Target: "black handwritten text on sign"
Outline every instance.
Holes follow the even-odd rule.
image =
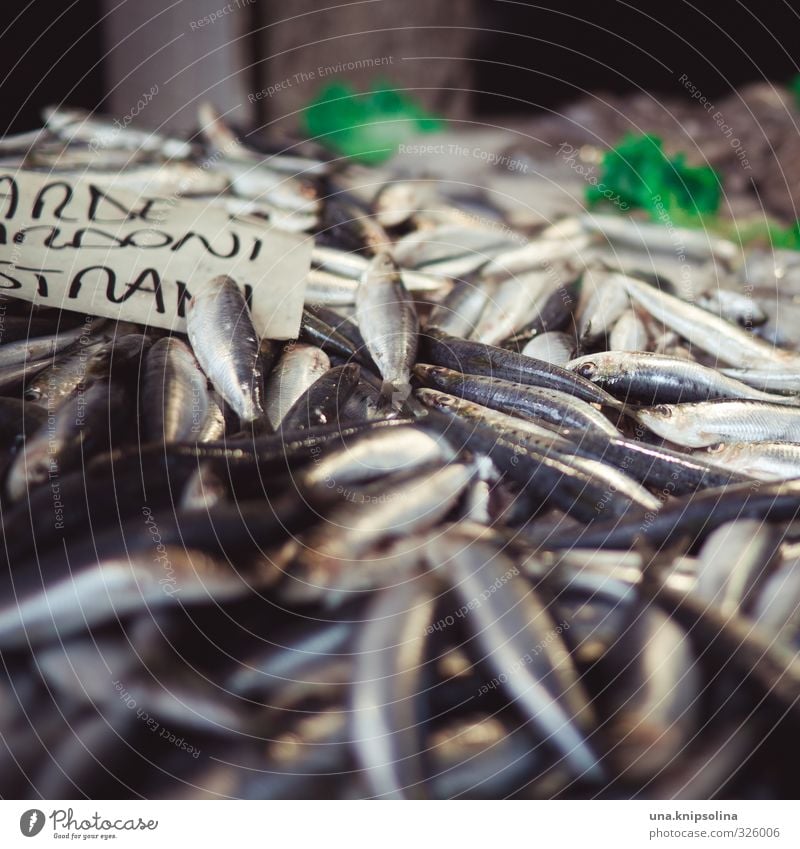
[[[0,292],[35,303],[183,331],[187,298],[220,273],[233,277],[249,296],[256,328],[262,336],[278,339],[294,338],[299,327],[311,248],[311,240],[277,230],[252,219],[235,219],[222,210],[194,200],[137,196],[134,192],[97,187],[88,177],[63,179],[56,173],[0,172]]]

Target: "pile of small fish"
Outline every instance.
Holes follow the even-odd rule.
[[[121,174],[134,189],[185,183],[211,202],[314,237],[300,338],[289,343],[258,338],[240,288],[227,276],[210,281],[189,305],[186,336],[3,299],[0,349],[3,567],[0,601],[0,796],[39,798],[629,798],[794,797],[799,787],[785,750],[800,728],[800,530],[800,255],[746,250],[700,231],[682,231],[609,214],[563,219],[529,234],[509,229],[488,192],[325,161],[312,155],[256,150],[205,107],[198,137],[187,142],[117,130],[96,117],[52,109],[41,133],[0,142],[5,164]]]

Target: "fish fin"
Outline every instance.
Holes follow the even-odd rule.
[[[384,380],[381,385],[380,396],[377,403],[378,410],[382,412],[394,408],[395,393],[396,391],[394,384],[390,381]]]
[[[380,409],[385,409],[390,408],[396,410],[402,409],[406,404],[411,395],[411,387],[410,383],[393,383],[392,381],[384,380],[381,387],[381,398],[379,402]]]

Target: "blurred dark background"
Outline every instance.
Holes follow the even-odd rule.
[[[748,81],[787,82],[798,70],[794,55],[800,39],[800,17],[796,4],[779,0],[748,6],[743,3],[659,3],[639,8],[628,2],[523,3],[500,0],[454,0],[437,4],[427,0],[373,0],[326,11],[308,0],[225,0],[160,3],[147,0],[75,0],[70,2],[3,0],[4,22],[0,39],[0,130],[16,131],[37,127],[42,106],[62,102],[121,116],[148,85],[148,73],[164,88],[155,105],[139,117],[147,125],[190,126],[195,98],[204,93],[224,103],[236,99],[237,117],[245,121],[293,120],[295,111],[315,94],[319,84],[292,85],[277,94],[250,101],[247,96],[331,57],[344,62],[368,56],[393,55],[392,66],[373,71],[335,74],[361,83],[379,73],[405,87],[416,88],[421,98],[447,117],[527,115],[534,111],[558,109],[587,92],[627,93],[644,89],[689,100],[691,96],[679,79],[683,73],[712,101]],[[224,12],[209,25],[196,22],[214,11]]]

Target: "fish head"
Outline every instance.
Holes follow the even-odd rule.
[[[450,384],[450,380],[451,370],[441,366],[417,363],[413,369],[413,373],[420,381],[426,385],[440,388],[444,388]]]
[[[655,406],[641,409],[636,412],[636,420],[653,432],[660,436],[667,438],[672,427],[670,421],[673,417],[674,410],[671,405],[662,404]]]
[[[572,371],[573,371],[580,376],[590,380],[595,379],[599,373],[599,366],[594,360],[581,358],[581,360],[570,366]]]
[[[426,406],[438,409],[456,409],[458,405],[459,399],[433,388],[425,387],[416,390],[415,396]]]

